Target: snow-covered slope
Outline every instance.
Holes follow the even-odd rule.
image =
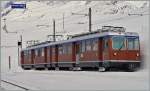
[[[52,20],[55,19],[56,21],[56,30],[57,34],[63,34],[63,35],[80,33],[83,32],[88,32],[88,17],[84,15],[72,15],[72,13],[84,14],[88,14],[88,8],[91,7],[92,9],[92,31],[94,31],[100,28],[104,25],[108,25],[121,26],[125,27],[128,29],[125,31],[129,31],[138,32],[140,35],[141,43],[141,47],[144,51],[144,55],[148,55],[148,50],[147,52],[148,46],[149,31],[148,28],[149,24],[148,19],[149,21],[149,11],[148,4],[149,6],[149,1],[29,1],[27,2],[21,2],[27,4],[27,8],[25,10],[21,9],[11,9],[9,4],[10,2],[1,3],[3,4],[3,9],[1,13],[1,15],[3,15],[1,19],[2,26],[1,28],[2,32],[1,37],[2,35],[2,45],[5,46],[7,45],[12,46],[17,46],[17,41],[19,40],[19,36],[22,35],[23,37],[23,47],[26,47],[26,42],[30,40],[35,40],[46,41],[47,39],[47,35],[51,34],[53,33]],[[2,58],[2,65],[5,70],[8,70],[8,58],[9,54],[12,58],[12,65],[14,65],[12,68],[16,69],[17,61],[18,60],[17,53],[17,47],[6,48],[2,47],[2,52],[1,50]],[[17,32],[17,34],[13,33],[6,33],[3,28],[4,28],[5,22],[4,24],[4,19],[6,19],[6,29],[10,32]],[[133,15],[129,16],[128,14],[143,14],[142,16],[138,15]],[[63,27],[63,13],[64,15],[64,30]],[[15,3],[17,2],[12,2]],[[83,24],[78,24],[81,23]]]

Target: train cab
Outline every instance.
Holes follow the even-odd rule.
[[[140,65],[140,50],[139,37],[137,33],[124,33],[122,34],[115,35],[110,35],[108,36],[103,38],[103,66],[108,67],[106,68],[111,67],[120,67],[125,68],[131,71],[136,70]]]

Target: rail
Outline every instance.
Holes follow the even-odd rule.
[[[13,83],[8,81],[2,80],[1,81],[12,85],[20,88],[26,90],[31,90],[29,89],[24,87]]]

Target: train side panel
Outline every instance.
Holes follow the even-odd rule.
[[[45,56],[46,48],[38,48],[36,49],[35,50],[34,63],[34,67],[37,68],[45,68],[46,66],[45,67],[46,63],[46,59],[45,61],[46,54]]]
[[[24,51],[21,51],[21,65],[24,64]]]
[[[90,39],[81,41],[80,46],[80,55],[79,58],[80,56],[79,61],[81,67],[99,67],[100,65],[101,60],[102,62],[102,40],[101,39],[103,38],[93,38],[95,39]]]
[[[61,67],[72,67],[73,65],[72,52],[73,51],[72,48],[73,47],[72,43],[67,43],[69,44],[64,44],[58,45],[58,66]]]
[[[31,69],[33,64],[32,61],[32,59],[31,50],[26,50],[28,51],[23,51],[21,55],[22,56],[21,59],[22,57],[21,61],[22,59],[21,64],[24,69]]]
[[[46,56],[47,54],[47,67],[50,68],[52,63],[51,60],[52,62],[52,50],[51,46],[48,46],[46,52],[47,50]]]
[[[58,67],[58,46],[56,45],[54,46],[52,46],[52,57],[51,61],[52,63],[52,67]]]

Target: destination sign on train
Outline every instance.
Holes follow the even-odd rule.
[[[11,4],[11,8],[16,9],[14,8],[19,9],[25,9],[26,8],[26,4]]]

